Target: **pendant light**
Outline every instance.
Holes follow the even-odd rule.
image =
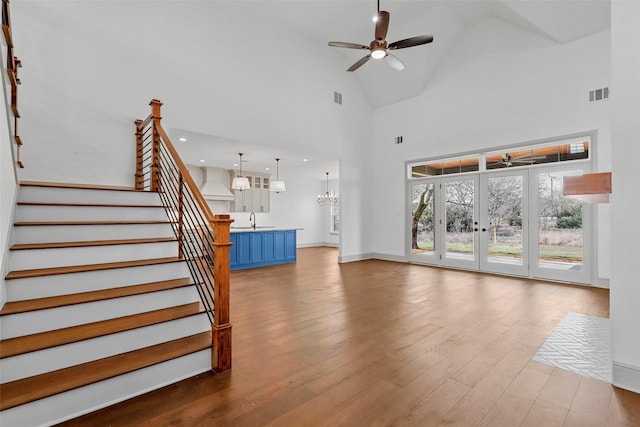
[[[270,190],[271,192],[280,193],[286,191],[286,189],[285,182],[279,180],[279,162],[280,158],[275,157],[276,163],[276,179],[275,181],[271,181],[270,186]]]
[[[242,159],[243,153],[238,153],[240,158],[239,163],[240,170],[239,175],[233,178],[232,185],[232,189],[241,191],[245,190],[249,190],[251,188],[248,179],[243,175],[242,168]]]
[[[338,202],[338,196],[335,195],[333,191],[330,194],[329,189],[329,172],[326,172],[326,193],[324,194],[318,195],[316,200],[319,206],[323,206],[327,205],[336,206]]]

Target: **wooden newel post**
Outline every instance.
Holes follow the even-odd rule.
[[[162,102],[156,99],[151,99],[150,105],[152,109],[151,116],[153,122],[152,133],[152,155],[151,178],[151,191],[160,191],[160,136],[156,125],[160,125],[161,119],[161,110]]]
[[[228,215],[215,215],[211,223],[214,236],[214,321],[212,325],[212,369],[216,372],[223,372],[231,369],[232,363],[232,339],[229,307],[230,303],[230,285],[229,281],[230,253],[230,225],[234,220]]]
[[[142,125],[143,121],[141,120],[135,120],[136,132],[135,134],[136,138],[136,162],[135,185],[135,190],[143,190],[144,188],[143,179],[144,181],[143,172],[143,141],[142,137],[143,133]]]

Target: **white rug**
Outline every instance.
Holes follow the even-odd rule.
[[[611,383],[610,335],[610,327],[608,319],[573,312],[569,312],[558,325],[540,348],[532,360],[596,379]]]

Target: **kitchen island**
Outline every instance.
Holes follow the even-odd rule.
[[[255,229],[251,227],[240,227],[236,228],[232,227],[230,237],[232,244],[230,248],[230,270],[236,270],[288,263],[295,263],[297,260],[297,249],[296,251],[297,240],[296,233],[298,229],[293,228],[259,227]]]

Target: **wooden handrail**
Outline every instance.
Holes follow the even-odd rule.
[[[197,203],[209,223],[212,224],[215,218],[213,213],[201,193],[198,187],[193,180],[188,170],[181,159],[160,123],[157,123],[158,127],[158,132],[160,135],[177,166],[184,179],[186,184],[192,192]],[[156,100],[152,100],[152,104],[154,101],[161,102]]]
[[[179,256],[186,261],[202,301],[212,322],[212,369],[218,373],[231,369],[231,346],[232,342],[229,306],[230,225],[233,221],[229,215],[215,215],[205,200],[188,170],[161,124],[161,101],[154,99],[150,101],[151,113],[145,120],[136,120],[136,162],[135,185],[137,190],[146,190],[158,192],[170,217],[178,243]]]
[[[13,129],[10,128],[10,131],[16,144],[15,151],[15,160],[16,164],[19,168],[23,168],[24,166],[20,158],[20,148],[22,142],[18,134],[18,119],[21,117],[18,109],[18,86],[21,82],[18,76],[18,69],[22,67],[22,63],[14,54],[14,45],[12,35],[9,0],[2,0],[2,30],[7,46],[7,51],[6,68],[11,88],[11,110],[13,114]]]

